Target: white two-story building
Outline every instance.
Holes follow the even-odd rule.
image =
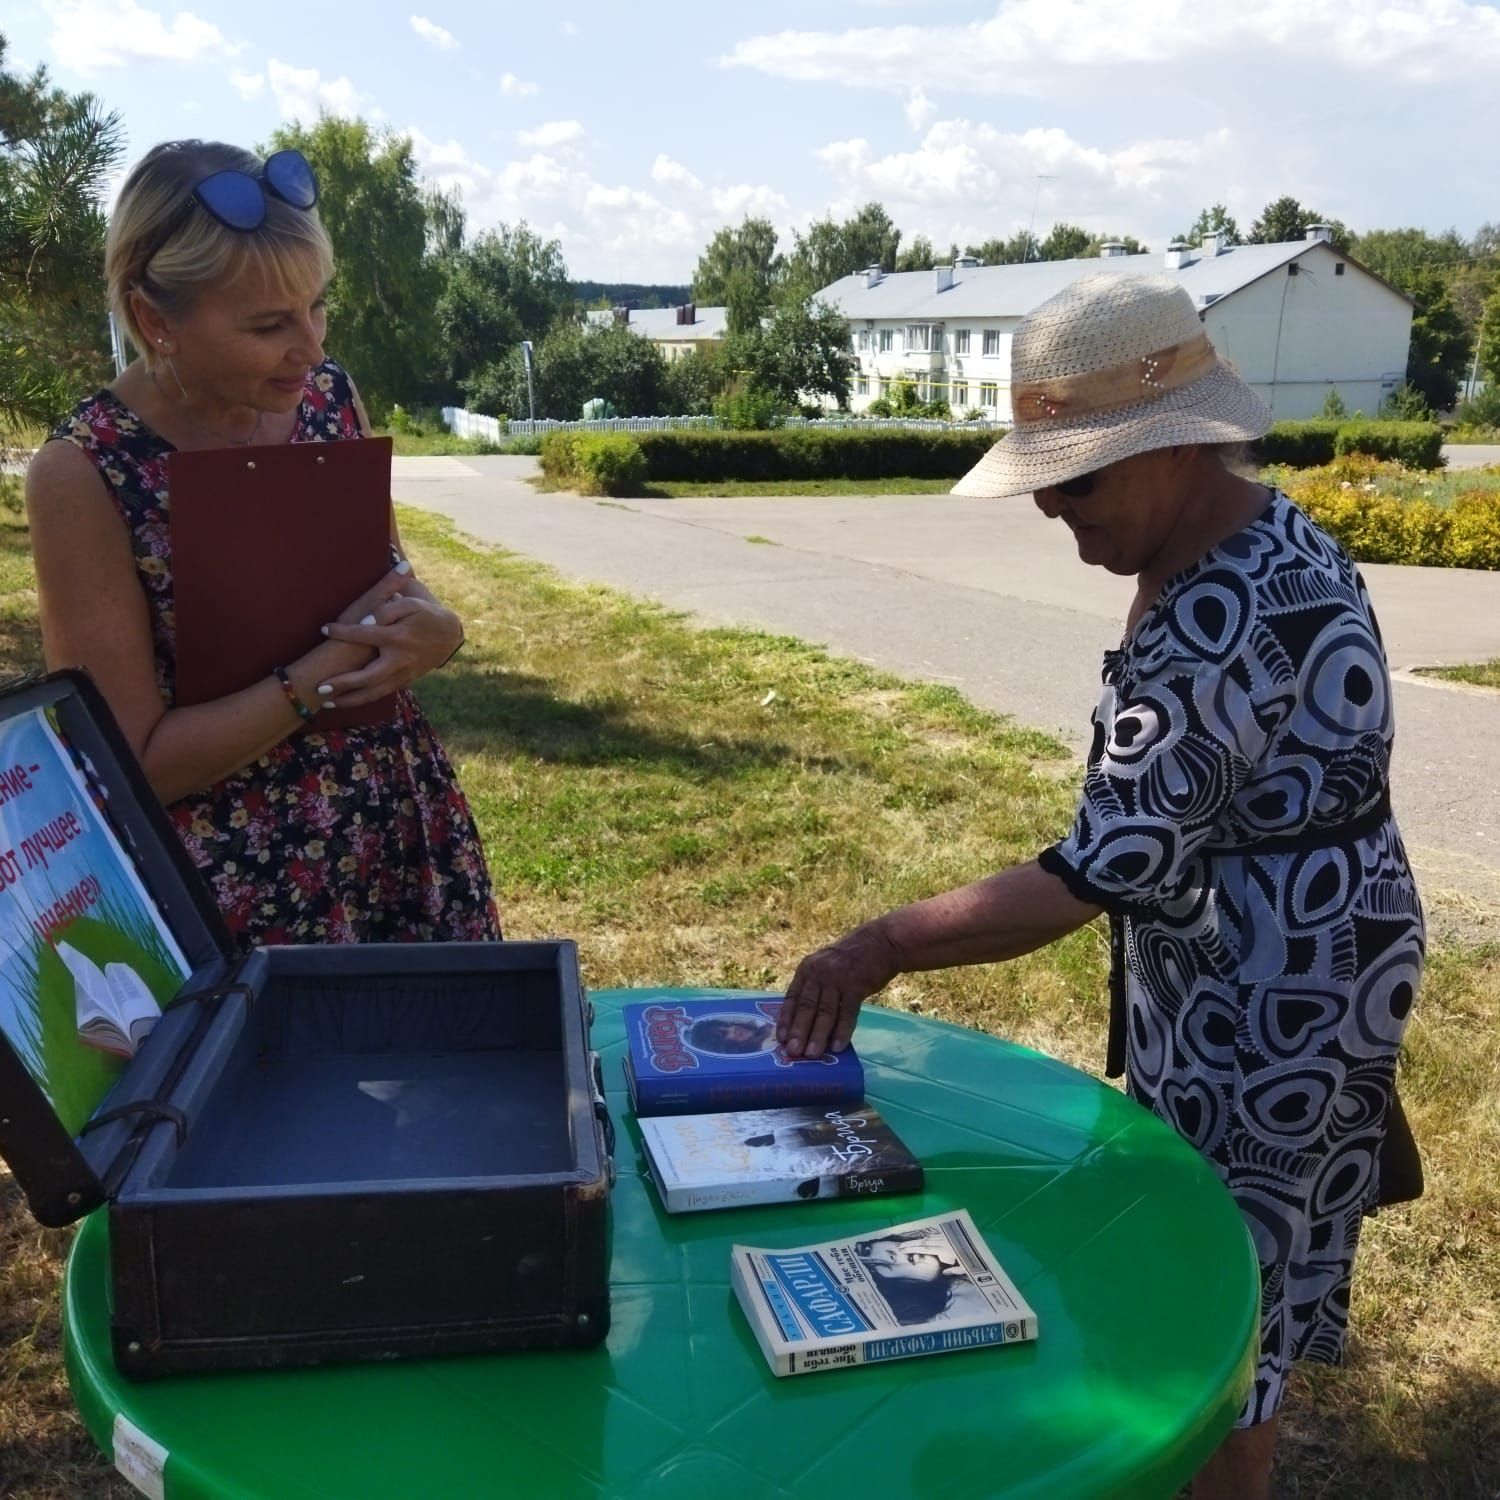
[[[1405,377],[1413,305],[1410,299],[1333,247],[1325,227],[1313,226],[1304,241],[1228,247],[1212,235],[1195,248],[1175,243],[1164,255],[1125,253],[1123,246],[1106,245],[1101,257],[987,267],[968,257],[927,272],[887,273],[876,267],[833,283],[819,294],[847,316],[859,365],[850,404],[860,412],[903,376],[914,383],[922,399],[946,398],[957,416],[974,407],[999,421],[1010,421],[1010,342],[1019,319],[1075,280],[1095,274],[1168,274],[1177,277],[1193,298],[1215,348],[1267,402],[1278,419],[1317,416],[1330,391],[1337,390],[1347,409],[1372,414]]]

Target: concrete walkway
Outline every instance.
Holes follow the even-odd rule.
[[[396,460],[396,499],[449,515],[465,532],[550,564],[569,577],[612,585],[719,622],[748,624],[796,636],[904,675],[951,683],[974,701],[1058,734],[1081,751],[1097,689],[1100,653],[1118,642],[1132,582],[1080,565],[1064,528],[1046,522],[1029,500],[987,503],[948,496],[597,501],[536,493],[526,481],[534,460],[498,458]],[[1500,915],[1500,693],[1453,688],[1410,675],[1410,667],[1500,658],[1500,574],[1366,565],[1367,577],[1396,675],[1397,753],[1393,790],[1401,826],[1431,902],[1441,891]]]

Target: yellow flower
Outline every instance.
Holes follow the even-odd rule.
[[[304,852],[308,859],[323,859],[325,852],[325,844],[323,840],[315,839],[309,841],[305,847]]]
[[[243,808],[235,808],[230,814],[229,819],[230,827],[241,828],[246,826],[249,820],[247,811]]]

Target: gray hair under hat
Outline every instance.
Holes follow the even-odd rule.
[[[1267,406],[1214,351],[1186,289],[1167,277],[1113,274],[1081,279],[1040,305],[1017,325],[1012,346],[1011,406],[1015,425],[953,489],[955,495],[992,499],[1026,493],[1057,484],[1140,453],[1176,445],[1245,442],[1264,435],[1273,420]]]

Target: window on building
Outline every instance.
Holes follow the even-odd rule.
[[[871,346],[871,333],[869,329],[860,329],[858,335],[858,348],[862,351],[868,351]]]
[[[856,394],[862,396],[869,396],[869,382],[868,378],[864,376],[859,376],[856,381]]]
[[[913,352],[930,352],[931,344],[931,325],[908,325],[906,332],[906,350]]]
[[[997,383],[984,382],[979,385],[979,403],[981,407],[995,408],[998,404],[998,388]]]
[[[891,389],[891,382],[887,379],[881,379],[879,382],[879,395],[882,397],[889,397]]]
[[[953,345],[953,354],[958,355],[967,355],[970,351],[970,329],[955,329],[952,335]]]
[[[1345,272],[1345,263],[1340,262],[1335,264],[1335,276],[1343,276]]]
[[[925,403],[931,400],[931,388],[929,382],[925,381],[918,382],[918,396],[921,401]]]
[[[998,330],[986,330],[983,334],[983,355],[988,356],[998,356],[1000,352],[1000,334]]]
[[[967,382],[955,382],[951,387],[950,403],[955,409],[967,406],[969,399],[969,388]]]
[[[881,328],[878,333],[878,341],[879,352],[886,353],[893,351],[894,330],[887,328]]]

